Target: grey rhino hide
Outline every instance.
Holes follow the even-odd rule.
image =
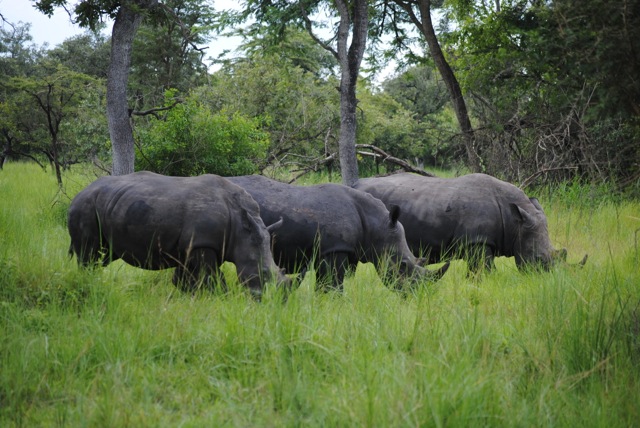
[[[367,194],[342,185],[329,183],[310,186],[300,186],[283,183],[263,176],[229,177],[229,180],[239,185],[249,192],[260,206],[260,213],[264,221],[268,223],[283,219],[282,227],[273,234],[273,249],[275,260],[289,273],[302,272],[310,261],[315,258],[320,276],[332,276],[333,286],[341,286],[347,269],[356,265],[358,261],[377,264],[381,255],[388,255],[393,263],[406,275],[430,276],[429,272],[416,264],[416,259],[407,246],[402,225],[397,220],[399,209],[387,210],[383,203]],[[437,277],[444,273],[444,269],[434,275]]]
[[[202,274],[206,279],[218,273],[219,265],[224,261],[235,262],[240,279],[255,293],[260,294],[262,282],[275,276],[281,282],[289,282],[275,264],[270,248],[270,236],[259,214],[259,206],[244,190],[221,177],[213,175],[194,177],[170,177],[148,172],[138,172],[129,175],[102,177],[80,192],[72,201],[68,215],[68,226],[71,239],[70,252],[76,254],[79,264],[84,266],[100,261],[105,265],[120,258],[130,265],[152,270],[175,268],[173,282],[185,288],[192,288]]]
[[[484,174],[472,174],[454,178],[425,177],[409,173],[400,173],[390,176],[361,179],[354,187],[381,199],[387,206],[396,205],[401,207],[400,221],[404,224],[409,246],[415,254],[424,254],[431,263],[447,259],[462,257],[467,260],[471,270],[475,271],[484,265],[490,269],[496,256],[514,257],[518,267],[533,264],[548,268],[559,255],[566,255],[566,250],[556,251],[551,244],[548,232],[546,216],[537,200],[528,198],[520,189],[513,185]]]

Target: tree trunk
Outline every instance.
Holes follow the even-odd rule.
[[[134,163],[135,157],[133,131],[131,126],[127,95],[127,85],[130,66],[133,41],[135,35],[143,17],[138,8],[148,8],[155,4],[158,0],[134,0],[123,2],[117,13],[112,30],[111,55],[107,80],[107,110],[108,124],[112,147],[112,175],[122,175],[134,172]]]
[[[358,179],[358,169],[355,144],[357,127],[356,113],[357,103],[356,90],[357,80],[366,45],[369,18],[367,0],[355,0],[351,6],[344,0],[337,0],[336,4],[340,15],[340,22],[337,37],[337,57],[341,67],[340,100],[341,123],[340,127],[339,148],[340,163],[343,185],[354,186]],[[353,25],[351,45],[347,48],[350,26]],[[351,24],[350,8],[353,12],[353,21]]]
[[[2,152],[0,150],[0,170],[2,170],[4,166],[6,160],[11,156],[12,152],[12,147],[11,138],[7,129],[2,129],[0,132],[6,141],[3,144]]]
[[[430,15],[431,0],[419,0],[417,2],[420,15],[420,19],[417,19],[409,4],[402,2],[397,3],[408,12],[412,20],[417,26],[427,41],[430,53],[435,62],[436,66],[444,81],[450,95],[459,125],[464,138],[468,166],[472,172],[481,172],[482,169],[481,160],[475,148],[475,137],[461,89],[453,71],[446,60],[438,42]]]
[[[52,165],[55,171],[57,181],[59,188],[63,189],[63,184],[61,170],[59,155],[57,135],[53,138],[52,145],[52,150],[51,155]]]
[[[357,182],[359,174],[358,169],[355,144],[357,128],[356,119],[356,113],[357,101],[355,88],[357,84],[350,78],[348,70],[343,70],[340,86],[340,113],[341,119],[339,140],[338,140],[340,164],[341,169],[342,181],[344,185],[351,186]]]

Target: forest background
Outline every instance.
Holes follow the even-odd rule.
[[[639,54],[640,6],[623,1],[516,1],[478,2],[477,1],[407,2],[413,6],[429,6],[435,21],[438,43],[463,92],[472,127],[477,164],[471,163],[451,98],[422,36],[411,22],[397,18],[396,2],[371,3],[366,57],[357,86],[357,129],[358,159],[362,176],[376,171],[382,155],[370,149],[370,145],[418,167],[479,170],[524,186],[569,179],[613,183],[618,190],[637,195],[640,164],[638,115],[640,111]],[[209,172],[224,175],[256,173],[273,166],[304,170],[336,168],[340,123],[340,67],[335,58],[305,30],[305,19],[284,20],[282,13],[250,20],[249,10],[260,12],[261,2],[249,3],[243,12],[217,11],[203,0],[173,0],[164,3],[172,13],[146,15],[134,39],[128,87],[128,102],[136,149],[136,167],[179,176]],[[1,165],[7,159],[28,158],[59,171],[73,164],[90,162],[107,172],[110,168],[110,142],[105,113],[107,68],[110,60],[110,38],[99,32],[100,26],[48,49],[32,44],[28,25],[5,22],[0,30],[0,110]],[[240,36],[243,40],[234,57],[208,58],[206,47],[224,32]],[[397,74],[378,81],[375,74],[392,60],[398,65]],[[335,23],[336,12],[316,1],[317,12],[323,11],[327,27]]]

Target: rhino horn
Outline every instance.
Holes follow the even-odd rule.
[[[554,252],[552,256],[553,260],[557,262],[565,263],[570,266],[576,266],[582,268],[586,263],[588,258],[588,254],[585,254],[581,261],[577,263],[566,263],[567,255],[567,250],[563,248],[563,249]]]
[[[444,275],[448,270],[450,266],[450,262],[446,262],[443,266],[437,269],[432,271],[428,270],[430,276],[432,280],[436,281],[442,278]]]
[[[281,227],[283,223],[283,219],[284,218],[280,217],[279,221],[276,222],[268,226],[267,227],[268,232],[271,233],[275,231]]]
[[[553,250],[551,256],[554,261],[558,261],[565,262],[567,258],[567,248],[563,248],[559,250]]]
[[[585,254],[585,255],[580,262],[574,263],[566,263],[568,266],[573,267],[583,268],[588,258],[588,254]]]
[[[583,267],[585,265],[588,258],[588,254],[585,254],[585,255],[582,260],[578,263],[577,264],[579,267]]]

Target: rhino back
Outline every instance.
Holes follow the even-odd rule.
[[[335,184],[325,184],[310,186],[303,186],[293,185],[273,180],[263,176],[255,176],[230,177],[229,180],[243,188],[253,197],[260,207],[261,215],[266,224],[274,223],[282,217],[285,223],[283,228],[292,235],[300,235],[302,240],[306,240],[310,236],[314,236],[319,228],[327,234],[347,237],[348,233],[354,229],[353,224],[349,224],[347,219],[360,219],[355,205],[346,192],[349,188]],[[282,236],[282,231],[278,230],[278,234]],[[291,235],[292,240],[296,239]]]
[[[471,174],[455,178],[438,178],[418,176],[414,174],[403,173],[387,177],[360,180],[357,187],[382,199],[386,204],[395,203],[403,208],[400,220],[405,226],[408,241],[414,251],[418,251],[416,246],[423,245],[437,252],[455,245],[458,241],[483,242],[493,247],[495,255],[531,257],[533,251],[543,253],[543,259],[552,248],[548,235],[545,215],[541,208],[535,206],[522,190],[511,184],[484,174]],[[523,227],[522,212],[526,212],[528,219],[534,221]]]
[[[469,243],[478,243],[483,242],[495,247],[501,247],[504,237],[502,232],[501,207],[492,189],[493,184],[491,177],[481,174],[465,176],[463,180],[420,176],[408,173],[403,173],[385,177],[380,177],[359,180],[356,187],[367,192],[380,199],[388,206],[394,204],[401,207],[400,222],[404,225],[410,248],[416,253],[427,248],[434,254],[439,254],[458,242],[463,240]]]
[[[228,177],[230,181],[243,187],[259,203],[261,216],[266,224],[271,224],[283,218],[283,226],[274,233],[274,250],[276,261],[291,270],[295,268],[301,255],[306,258],[312,258],[315,246],[320,236],[320,252],[324,254],[332,252],[343,252],[354,253],[363,239],[362,214],[351,193],[355,191],[345,186],[330,183],[310,186],[301,186],[284,183],[261,176]]]
[[[174,266],[188,248],[205,246],[220,250],[225,240],[225,231],[229,230],[230,212],[229,204],[234,202],[225,194],[228,190],[229,186],[217,176],[184,177],[168,177],[146,172],[141,172],[126,176],[106,177],[95,183],[95,205],[104,237],[111,242],[111,249],[115,255],[134,265],[146,265],[150,268]]]

